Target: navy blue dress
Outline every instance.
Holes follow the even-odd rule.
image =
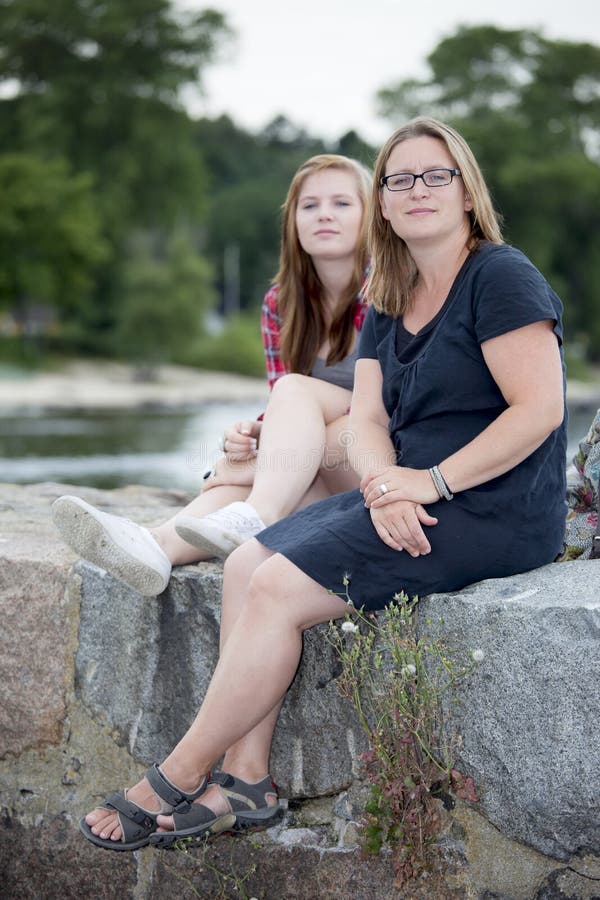
[[[566,418],[535,452],[507,473],[456,495],[452,501],[439,501],[426,506],[439,524],[424,528],[432,549],[429,555],[412,558],[407,552],[390,549],[377,535],[358,489],[330,497],[295,513],[262,531],[256,539],[272,550],[280,553],[325,588],[344,595],[344,578],[349,579],[348,592],[354,606],[370,610],[385,607],[400,590],[413,597],[455,590],[483,579],[513,575],[552,562],[562,549],[565,523],[566,423]],[[472,440],[508,407],[485,363],[480,345],[489,339],[537,321],[551,320],[562,352],[561,302],[540,273],[521,252],[507,245],[482,244],[465,261],[439,314],[414,337],[404,329],[401,320],[369,310],[362,330],[358,357],[379,359],[383,375],[383,401],[390,420],[389,428],[399,465],[420,469],[438,464]]]

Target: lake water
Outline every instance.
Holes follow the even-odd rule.
[[[141,410],[106,412],[66,412],[0,416],[0,481],[23,484],[50,481],[105,488],[136,484],[194,490],[200,485],[203,474],[219,454],[218,441],[225,427],[239,420],[256,418],[261,411],[260,404],[254,403],[207,404],[195,410]]]
[[[256,403],[207,404],[195,410],[143,410],[106,412],[0,415],[0,481],[25,484],[50,481],[109,489],[133,483],[195,491],[201,483],[202,475],[218,455],[218,441],[225,427],[236,421],[255,418],[261,410]],[[587,431],[595,410],[574,410],[570,416],[568,460]]]

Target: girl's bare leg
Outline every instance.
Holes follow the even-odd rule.
[[[160,767],[166,776],[181,789],[190,791],[198,786],[202,777],[227,750],[247,738],[262,756],[268,758],[265,748],[267,734],[269,743],[279,706],[295,673],[300,659],[303,630],[316,624],[343,616],[347,610],[346,602],[329,593],[281,555],[256,550],[256,541],[236,551],[227,565],[224,589],[224,604],[229,608],[229,590],[245,595],[245,603],[232,601],[231,614],[233,622],[202,706],[192,726]],[[105,810],[96,810],[86,818],[95,834],[118,839],[121,831],[116,816]],[[127,793],[131,800],[149,809],[158,809],[156,798],[145,779]],[[253,553],[262,560],[245,589],[242,583],[247,574],[248,560]],[[161,817],[160,824],[168,827],[170,819]],[[244,675],[239,677],[241,661]]]
[[[246,500],[250,491],[250,486],[238,485],[217,485],[209,490],[205,491],[192,500],[187,506],[179,510],[175,516],[160,525],[150,529],[151,533],[166,554],[172,565],[185,565],[212,558],[210,553],[205,552],[191,545],[179,537],[175,530],[174,524],[178,516],[184,513],[195,516],[202,517],[223,507],[233,502]]]
[[[285,376],[277,381],[271,394],[262,426],[253,487],[247,499],[267,525],[276,521],[296,509],[321,468],[326,445],[326,429],[329,424],[343,416],[350,403],[351,393],[343,388],[306,376],[293,374]]]

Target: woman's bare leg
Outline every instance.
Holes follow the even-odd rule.
[[[161,766],[165,776],[183,790],[193,790],[218,759],[246,737],[256,743],[256,750],[268,758],[264,748],[267,736],[269,744],[278,709],[298,666],[302,645],[302,633],[308,627],[344,615],[347,610],[345,602],[327,591],[279,554],[271,555],[258,566],[245,590],[241,584],[243,572],[247,572],[246,554],[254,553],[255,541],[247,548],[240,548],[228,563],[224,595],[228,598],[230,588],[248,596],[244,602],[232,605],[232,626],[200,711],[191,727]],[[120,827],[115,815],[105,810],[95,810],[86,819],[95,834],[116,839],[120,838]],[[131,800],[149,809],[157,809],[157,799],[144,779],[127,793]],[[168,827],[169,818],[160,818],[159,823]],[[244,677],[238,677],[242,660]]]

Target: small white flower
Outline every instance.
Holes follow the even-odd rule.
[[[416,673],[416,666],[413,664],[407,664],[407,665],[403,667],[401,671],[403,675],[407,675],[414,676]]]
[[[472,657],[475,662],[478,663],[482,662],[485,656],[485,655],[484,651],[480,649],[475,649],[477,650],[472,651]]]
[[[349,621],[342,622],[341,629],[342,631],[348,633],[355,633],[359,631],[359,626]]]

